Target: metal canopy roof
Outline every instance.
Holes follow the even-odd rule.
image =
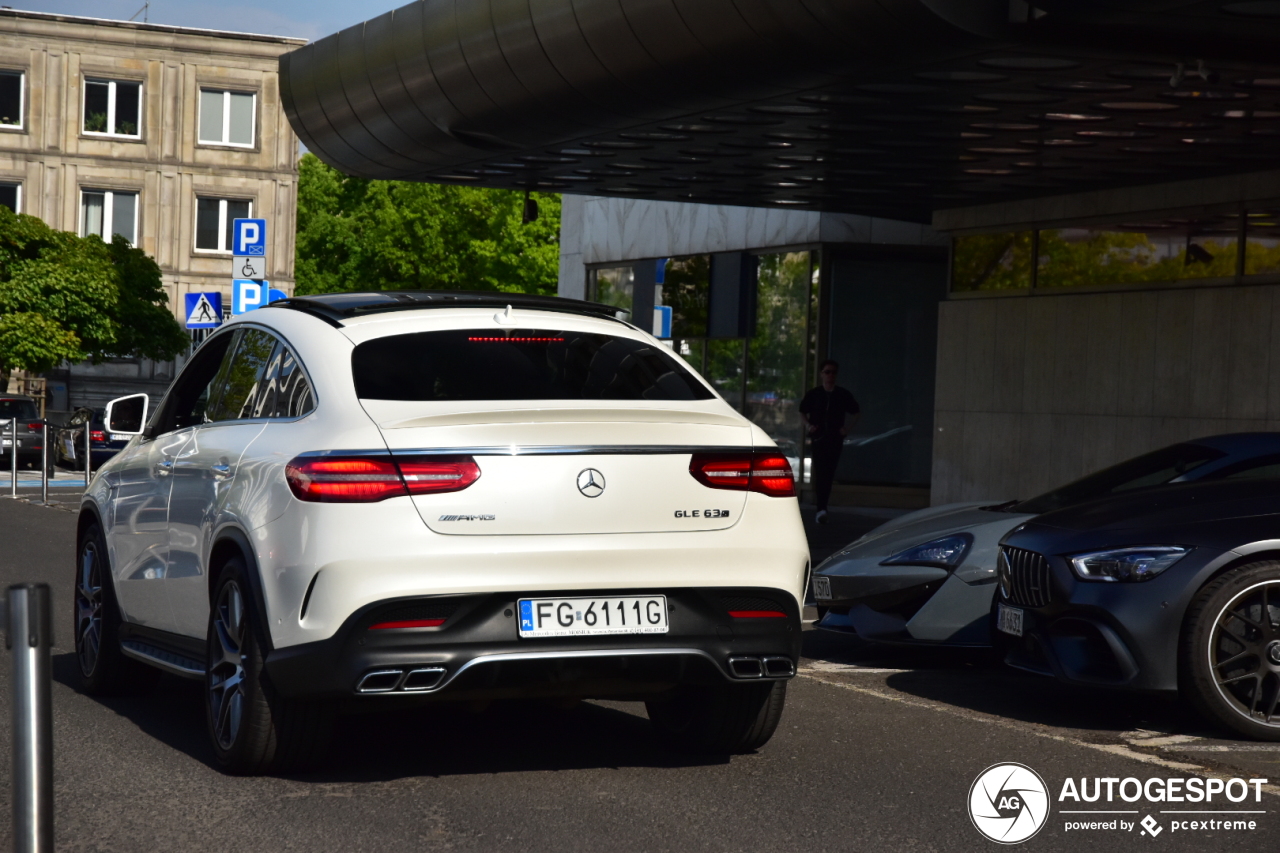
[[[670,200],[844,211],[927,222],[933,210],[1080,190],[1258,171],[1280,164],[1280,0],[1225,2],[1221,0],[763,0],[421,0],[280,57],[282,97],[293,128],[313,153],[345,173],[369,177]]]

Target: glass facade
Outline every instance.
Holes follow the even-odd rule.
[[[951,282],[952,293],[1166,283],[1185,281],[1228,281],[1244,276],[1280,274],[1280,211],[1263,210],[1244,213],[1162,218],[1150,221],[963,236],[953,239]]]
[[[931,479],[938,305],[946,296],[946,259],[942,253],[901,257],[836,253],[830,258],[829,355],[840,364],[839,385],[849,389],[861,405],[861,417],[845,440],[836,478],[836,483],[928,487]]]
[[[613,266],[590,270],[588,298],[631,310],[636,281],[650,274],[645,265],[657,263],[654,305],[672,309],[671,349],[706,379],[726,401],[766,432],[791,460],[795,475],[809,481],[805,428],[799,413],[800,402],[814,382],[818,353],[821,264],[829,264],[827,352],[842,364],[841,381],[862,404],[863,417],[847,441],[835,482],[852,485],[928,487],[931,467],[937,303],[946,297],[946,254],[936,250],[869,257],[834,248],[822,252],[805,250],[754,254],[700,255],[636,262],[634,266]],[[737,329],[732,337],[722,333],[727,328]]]

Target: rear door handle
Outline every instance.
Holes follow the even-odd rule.
[[[211,469],[214,473],[215,477],[222,478],[226,478],[231,476],[231,466],[228,464],[216,464],[211,466]]]
[[[175,461],[169,457],[160,461],[157,465],[157,473],[161,476],[166,476],[170,475]]]

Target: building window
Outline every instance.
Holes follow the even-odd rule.
[[[97,80],[85,80],[83,114],[83,129],[84,133],[140,138],[141,84],[136,82]]]
[[[200,89],[199,139],[200,143],[249,147],[254,145],[255,101],[256,95],[249,93],[210,89]]]
[[[0,71],[0,126],[22,128],[23,122],[24,74],[20,72],[8,71]]]
[[[21,184],[15,183],[0,183],[0,206],[6,207],[15,213],[21,213]]]
[[[121,235],[131,244],[136,244],[137,230],[138,196],[136,192],[84,189],[81,193],[81,236],[97,235],[108,243],[116,233]]]
[[[247,200],[234,200],[214,198],[197,198],[196,250],[227,252],[232,251],[232,222],[238,218],[249,218],[251,214],[251,202]]]

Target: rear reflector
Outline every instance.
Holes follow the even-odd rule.
[[[794,480],[788,459],[775,453],[730,454],[698,453],[691,457],[690,474],[701,483],[711,488],[734,490],[748,490],[776,497],[792,497],[796,495]]]
[[[750,610],[746,611],[729,611],[729,615],[734,618],[745,619],[776,618],[786,618],[786,614],[780,611],[762,610]]]
[[[392,497],[457,491],[467,488],[479,478],[481,471],[470,456],[433,457],[429,456],[394,458],[384,455],[357,456],[297,457],[286,466],[286,478],[293,493],[299,500],[314,502],[378,502]]]
[[[437,627],[443,624],[447,620],[442,618],[428,619],[396,621],[377,623],[370,626],[369,630],[403,629],[412,628],[424,628]]]

